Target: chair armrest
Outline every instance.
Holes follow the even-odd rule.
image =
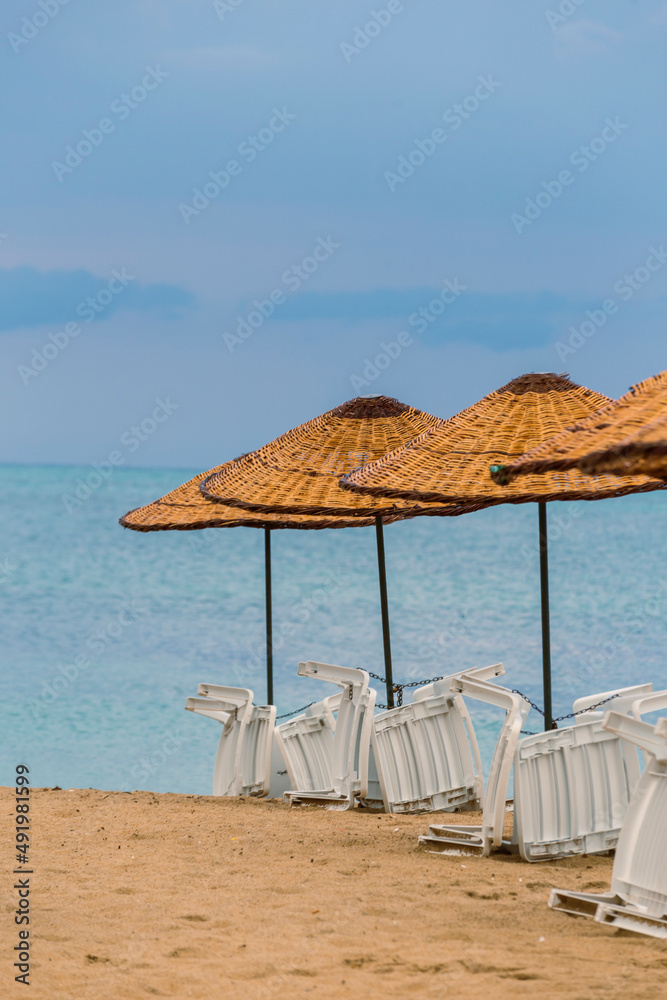
[[[602,725],[606,729],[616,734],[651,754],[660,762],[667,762],[667,728],[664,724],[666,720],[661,720],[656,727],[617,712],[609,711],[605,715]]]
[[[234,717],[234,708],[230,709],[224,702],[212,699],[190,697],[186,699],[185,709],[200,715],[208,717],[222,724],[226,730]]]
[[[240,707],[252,702],[254,696],[252,691],[248,689],[205,683],[199,683],[197,695],[201,696],[221,699],[235,707]]]
[[[648,714],[655,711],[661,711],[667,709],[667,690],[655,692],[638,699],[632,703],[630,711],[632,715],[635,719],[640,720],[643,714]]]
[[[485,680],[479,680],[471,675],[463,674],[452,681],[451,690],[509,711],[520,712],[522,705],[530,706],[526,699],[504,687],[492,684]]]
[[[505,673],[503,663],[499,663],[484,667],[474,667],[449,675],[415,690],[413,696],[413,702],[421,701],[434,696],[451,693],[452,689],[452,682],[457,678],[463,676],[470,676],[482,680],[487,680],[494,677],[501,676]]]
[[[370,678],[368,673],[361,669],[343,667],[314,661],[300,662],[297,670],[299,675],[314,678],[336,684],[341,687],[346,687],[350,685],[357,685],[368,686]]]

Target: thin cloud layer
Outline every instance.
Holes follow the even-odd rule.
[[[460,284],[460,294],[449,292],[446,285],[442,288],[388,289],[348,292],[319,292],[303,293],[288,302],[275,316],[281,321],[344,320],[352,323],[373,320],[391,320],[402,324],[411,334],[424,334],[424,344],[466,343],[479,345],[500,352],[547,345],[554,342],[566,324],[594,303],[581,299],[543,291],[538,293],[483,293],[471,291]]]
[[[98,276],[83,269],[42,271],[25,265],[0,271],[0,330],[5,331],[39,326],[83,318],[92,309],[95,317],[107,318],[119,309],[144,311],[154,310],[166,320],[179,318],[196,303],[194,296],[184,288],[166,283],[140,284],[130,270],[124,267],[113,269],[108,276]]]

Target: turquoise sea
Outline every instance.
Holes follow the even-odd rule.
[[[0,677],[0,784],[10,784],[19,761],[30,765],[34,785],[208,793],[210,788],[219,724],[184,711],[184,703],[202,681],[252,687],[258,703],[264,700],[263,532],[249,528],[141,534],[121,529],[117,518],[127,510],[159,497],[199,470],[118,469],[80,506],[65,503],[88,468],[0,466],[0,599],[2,611],[2,671]],[[541,640],[536,505],[507,505],[455,518],[418,518],[385,529],[395,679],[426,679],[467,666],[504,661],[507,682],[541,703]],[[667,688],[667,496],[658,493],[606,501],[549,505],[551,601],[555,715],[569,712],[574,697],[644,680]],[[374,528],[274,532],[273,565],[276,700],[280,714],[321,696],[326,687],[296,676],[297,661],[308,658],[384,672]],[[471,706],[485,760],[490,760],[499,723],[495,710]],[[540,729],[540,719],[532,712],[528,728]]]

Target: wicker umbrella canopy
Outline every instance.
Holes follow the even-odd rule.
[[[647,475],[667,480],[667,370],[633,386],[629,392],[616,401],[610,402],[592,416],[575,423],[564,431],[523,455],[493,470],[492,475],[497,484],[509,483],[519,488],[526,477],[535,478],[536,474],[568,471],[574,469],[593,476],[612,475],[623,477]]]
[[[317,529],[375,525],[378,562],[388,705],[394,705],[383,530],[383,524],[422,512],[419,504],[394,503],[389,510],[376,510],[388,505],[358,498],[340,488],[338,478],[364,460],[371,460],[408,441],[438,419],[384,396],[356,398],[300,426],[254,452],[204,472],[153,503],[129,512],[119,522],[125,527],[140,531],[173,530],[245,526],[265,528],[265,554],[268,702],[273,702],[270,530],[279,529]],[[229,500],[215,494],[219,482]]]
[[[373,525],[374,518],[325,517],[309,515],[253,514],[247,511],[213,503],[205,498],[200,491],[200,484],[212,475],[234,464],[234,460],[199,474],[156,501],[130,511],[120,519],[120,524],[124,527],[143,532],[170,530],[190,530],[244,526],[269,529],[297,528],[310,529],[337,528]],[[389,523],[393,518],[386,517],[383,523]]]
[[[297,427],[257,450],[214,472],[201,483],[200,490],[207,500],[254,512],[272,512],[284,515],[307,514],[322,516],[374,517],[381,513],[400,516],[423,513],[423,504],[400,501],[390,504],[340,489],[340,477],[361,465],[376,460],[440,423],[440,419],[385,396],[357,397]]]
[[[341,478],[342,487],[370,497],[450,506],[437,511],[442,515],[460,514],[503,503],[538,502],[545,727],[551,729],[552,721],[546,501],[552,500],[591,500],[660,488],[661,484],[646,477],[585,476],[575,468],[542,475],[527,475],[503,488],[491,480],[488,467],[505,464],[609,403],[609,398],[572,382],[567,376],[550,373],[531,373],[519,377],[448,420],[442,420],[404,447]]]
[[[560,500],[597,499],[657,488],[659,484],[647,478],[604,476],[591,478],[581,474],[575,466],[543,475],[526,475],[504,487],[495,484],[489,474],[489,466],[504,465],[610,403],[610,398],[571,382],[566,375],[531,373],[519,377],[448,420],[441,420],[406,446],[345,476],[342,481],[343,487],[378,498],[385,497],[423,503],[458,504],[464,508],[460,513],[500,503]]]

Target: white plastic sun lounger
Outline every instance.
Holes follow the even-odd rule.
[[[337,694],[327,697],[322,701],[309,706],[301,713],[276,728],[276,737],[282,753],[289,780],[288,789],[299,789],[303,791],[315,791],[332,785],[333,746],[336,723],[335,714],[338,710],[342,694]]]
[[[247,689],[207,684],[199,684],[198,697],[186,699],[186,709],[221,722],[223,727],[218,747],[214,769],[213,795],[226,796],[247,795],[261,797],[270,794],[272,773],[271,762],[273,746],[276,706],[253,706],[253,692]]]
[[[667,838],[665,834],[667,823],[667,718],[661,718],[655,728],[613,710],[605,716],[604,725],[607,729],[644,750],[647,760],[646,767],[626,814],[619,839],[612,874],[610,894],[589,894],[556,889],[551,890],[549,906],[555,910],[578,916],[592,916],[597,922],[667,940]]]
[[[353,807],[356,800],[365,798],[368,790],[368,772],[370,737],[376,692],[369,687],[369,676],[366,671],[310,661],[299,664],[298,675],[331,682],[343,689],[338,701],[335,725],[330,717],[335,709],[325,700],[278,729],[287,769],[294,778],[293,788],[285,793],[285,798],[290,804],[307,803],[324,805],[332,809],[348,809]],[[319,781],[319,787],[312,786]]]
[[[488,781],[481,825],[449,826],[435,824],[430,826],[428,834],[419,837],[419,842],[441,852],[478,854],[486,856],[503,845],[503,838],[507,792],[514,754],[525,721],[530,711],[530,703],[520,695],[482,679],[475,679],[464,674],[452,681],[452,690],[479,700],[505,709],[506,715],[497,743],[492,762]]]
[[[603,727],[604,712],[594,710],[578,716],[574,725],[522,739],[516,752],[514,766],[514,824],[513,841],[525,861],[538,861],[584,854],[604,853],[615,849],[632,794],[640,779],[642,763],[636,748]],[[612,705],[621,713],[643,712],[645,703],[654,699],[651,683],[598,694],[574,703],[575,712],[613,697]]]
[[[481,828],[431,826],[428,835],[419,841],[441,849],[488,855],[494,849],[518,851],[525,861],[538,861],[587,853],[605,853],[615,847],[632,792],[640,779],[640,760],[635,748],[628,748],[617,736],[602,729],[603,714],[594,707],[613,696],[620,711],[641,711],[646,699],[655,700],[650,683],[593,695],[575,701],[574,710],[582,712],[574,725],[520,739],[520,730],[530,708],[520,696],[484,682],[477,682],[477,691],[468,682],[467,693],[493,704],[506,704],[506,719],[494,755]],[[503,840],[505,804],[512,764],[514,768],[514,819],[512,841]]]
[[[483,668],[474,668],[451,675],[415,690],[412,703],[375,715],[372,742],[384,806],[386,812],[411,813],[462,809],[481,809],[483,805],[483,775],[480,754],[472,723],[461,693],[452,689],[453,680],[462,676],[486,679],[503,675],[502,663]]]
[[[243,779],[241,794],[257,797],[264,797],[271,794],[274,780],[271,770],[272,751],[274,743],[276,706],[253,706],[252,711],[242,742],[241,768]]]

